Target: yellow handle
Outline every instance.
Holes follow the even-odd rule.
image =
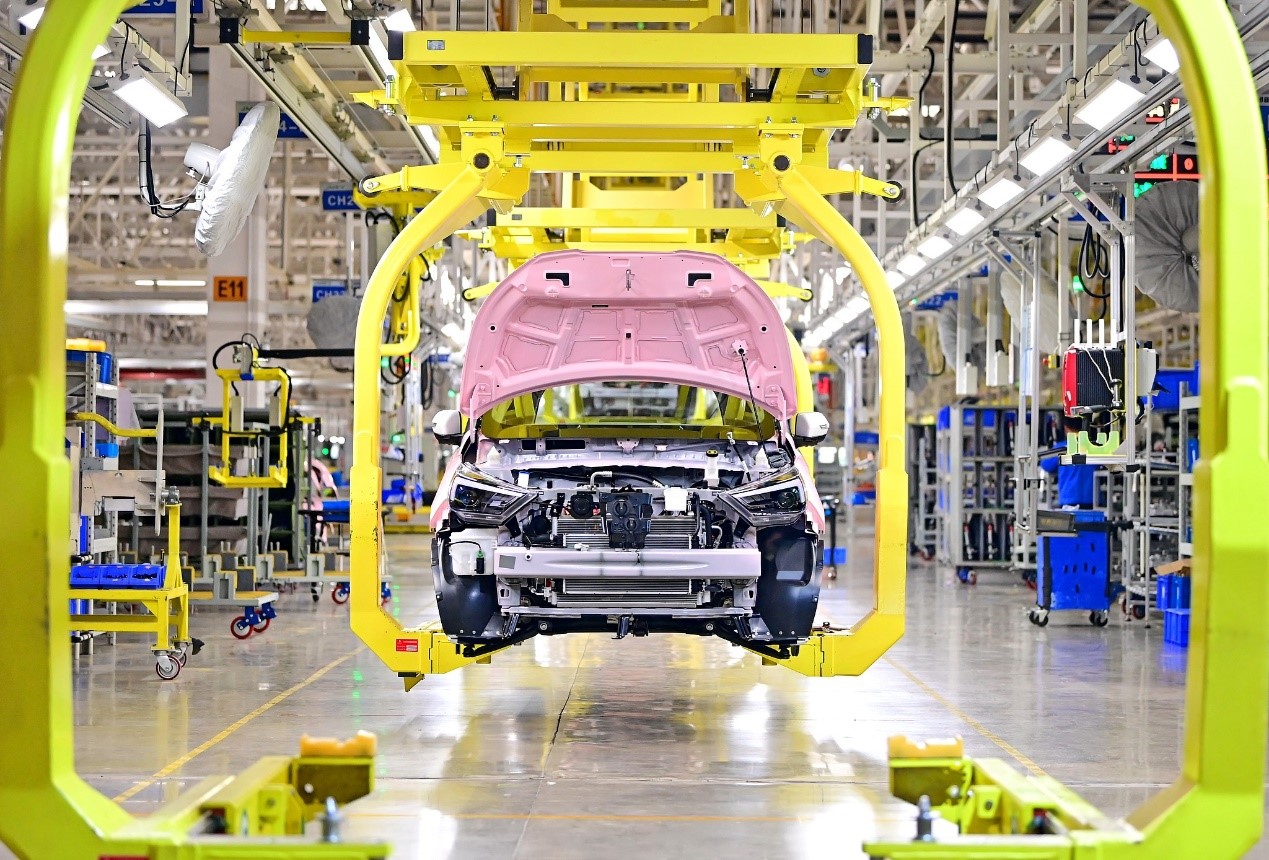
[[[157,429],[127,429],[119,427],[104,416],[96,413],[86,412],[78,412],[71,414],[74,421],[90,421],[101,426],[113,435],[125,438],[157,438]]]

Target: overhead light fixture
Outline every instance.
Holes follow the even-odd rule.
[[[1169,73],[1175,74],[1180,69],[1180,60],[1173,44],[1166,38],[1158,38],[1143,52],[1146,58]]]
[[[394,74],[394,68],[386,45],[376,28],[371,28],[368,48],[378,66],[381,79]]]
[[[1001,177],[983,188],[977,195],[978,200],[992,209],[998,209],[1021,195],[1024,189],[1020,185],[1005,177]]]
[[[1100,130],[1104,130],[1110,127],[1126,112],[1143,98],[1144,94],[1131,85],[1120,80],[1113,79],[1097,93],[1086,101],[1074,114],[1080,122]]]
[[[46,10],[46,0],[41,0],[31,5],[28,10],[18,17],[18,23],[28,31],[34,31],[38,26]],[[94,48],[92,54],[92,59],[97,60],[110,54],[111,50],[104,43]]]
[[[896,268],[905,275],[909,277],[915,276],[926,267],[925,261],[915,254],[909,254],[898,261]]]
[[[160,128],[186,116],[188,112],[184,104],[157,79],[150,73],[135,67],[119,78],[112,80],[109,85],[112,92],[155,126]]]
[[[108,316],[135,315],[157,315],[206,316],[208,312],[208,302],[204,300],[172,300],[128,299],[124,300],[67,300],[64,304],[64,312],[69,315]]]
[[[171,288],[184,288],[205,287],[207,284],[206,280],[198,279],[159,279],[154,282],[158,287]]]
[[[895,270],[886,271],[885,273],[888,283],[892,290],[896,289],[906,282],[906,277],[902,274]]]
[[[29,9],[18,17],[18,23],[29,31],[35,30],[44,15],[46,3],[41,1],[31,5]]]
[[[940,236],[935,235],[928,238],[917,246],[917,251],[926,257],[931,259],[935,259],[942,256],[952,250],[953,246],[948,240]]]
[[[946,220],[945,225],[959,235],[964,236],[970,233],[979,225],[985,221],[985,217],[976,210],[966,206],[958,210]]]
[[[408,32],[416,30],[416,27],[412,15],[408,7],[404,7],[382,19],[384,27],[389,31]]]
[[[1029,171],[1037,176],[1042,176],[1048,174],[1068,160],[1074,152],[1073,148],[1056,136],[1050,135],[1042,139],[1030,147],[1019,159],[1019,163]]]

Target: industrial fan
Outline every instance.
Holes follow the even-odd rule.
[[[223,150],[199,143],[192,144],[185,153],[184,164],[198,180],[193,207],[201,210],[195,229],[195,242],[200,251],[207,256],[217,256],[223,253],[240,233],[264,184],[280,123],[280,111],[277,105],[266,102],[254,106],[236,129],[228,146]]]
[[[1137,204],[1135,230],[1136,239],[1135,266],[1136,286],[1162,308],[1183,312],[1197,312],[1199,308],[1198,232],[1199,210],[1198,183],[1190,181],[1175,181],[1158,184],[1142,195]]]

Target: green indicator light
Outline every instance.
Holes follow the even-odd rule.
[[[1075,276],[1072,281],[1072,290],[1076,293],[1081,293],[1085,291],[1085,288],[1081,278],[1079,276]]]
[[[322,455],[325,456],[330,456],[330,450],[332,450],[328,447],[323,447],[322,450]]]

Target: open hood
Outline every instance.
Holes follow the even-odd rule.
[[[774,303],[752,279],[721,257],[697,252],[638,253],[560,251],[539,256],[519,267],[486,298],[474,321],[462,375],[460,409],[470,417],[479,417],[499,402],[518,395],[555,386],[603,380],[640,380],[697,386],[748,398],[748,390],[739,352],[744,351],[755,400],[772,416],[783,421],[797,412],[796,386],[786,329]]]

